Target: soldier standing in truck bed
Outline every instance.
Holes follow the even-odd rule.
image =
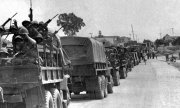
[[[30,22],[25,20],[25,21],[22,22],[22,25],[27,29],[29,33],[29,37],[33,38],[36,42],[37,44],[41,43],[43,39],[41,34],[39,33],[37,29],[38,29],[39,25],[37,21],[34,21]]]
[[[20,27],[19,30],[18,35],[14,35],[13,38],[13,44],[15,53],[14,56],[14,60],[16,61],[15,59],[19,58],[23,59],[27,59],[27,61],[33,63],[31,62],[35,63],[38,61],[36,61],[38,57],[36,49],[36,41],[32,38],[28,36],[29,33],[27,29],[23,27]]]

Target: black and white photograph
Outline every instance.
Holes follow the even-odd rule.
[[[180,0],[0,0],[0,108],[180,108]]]

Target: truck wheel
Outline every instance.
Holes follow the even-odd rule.
[[[108,79],[104,77],[106,76],[102,75],[103,83],[104,88],[103,86],[104,92],[104,97],[107,97],[108,93],[107,87]]]
[[[95,93],[96,99],[103,99],[104,97],[104,93],[103,84],[103,80],[101,76],[98,76],[96,80],[96,88]]]
[[[114,86],[116,86],[120,85],[120,76],[118,71],[116,71],[114,77],[113,76]]]
[[[125,79],[127,74],[126,69],[124,68],[120,71],[122,71],[121,74],[121,79]]]
[[[132,63],[131,67],[134,68],[134,64]]]
[[[113,93],[113,86],[114,84],[112,76],[110,74],[110,82],[109,82],[107,87],[108,91],[108,93]]]
[[[59,89],[54,88],[49,91],[51,92],[54,104],[54,108],[63,108],[63,103],[62,105],[63,99],[63,97],[58,90]]]
[[[49,91],[45,91],[45,101],[44,108],[54,108],[53,99],[51,93]]]
[[[128,71],[125,71],[126,75],[127,78],[128,75]]]
[[[130,73],[132,71],[132,67],[130,65],[129,70]]]

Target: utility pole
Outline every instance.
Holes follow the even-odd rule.
[[[91,35],[91,39],[93,34],[93,33],[88,33]]]
[[[160,33],[160,40],[162,37],[162,33],[160,31],[159,35]]]
[[[133,42],[135,39],[134,38],[134,34],[133,25],[131,23],[132,32],[133,38]]]
[[[172,32],[172,36],[174,36],[174,28],[171,28]]]

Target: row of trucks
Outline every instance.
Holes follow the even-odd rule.
[[[67,108],[71,98],[71,93],[78,94],[85,90],[91,99],[102,99],[107,97],[108,93],[113,93],[113,86],[117,86],[120,85],[120,78],[126,79],[127,75],[127,72],[131,70],[134,65],[137,65],[137,54],[130,53],[126,48],[116,47],[104,47],[102,43],[92,38],[74,36],[76,37],[61,37],[56,34],[58,32],[48,32],[45,37],[42,32],[42,38],[41,42],[35,44],[35,48],[31,51],[31,48],[29,51],[22,53],[15,54],[16,47],[15,49],[16,44],[12,44],[12,55],[4,56],[0,56],[0,108]],[[0,31],[1,37],[11,34],[13,39],[19,36],[18,32],[13,32],[7,29]],[[29,52],[34,52],[38,55],[33,59],[27,56]],[[7,54],[7,52],[0,51],[0,55]],[[31,38],[39,38],[35,36]],[[22,28],[17,28],[18,31]],[[28,35],[26,38],[30,38]],[[24,53],[27,55],[25,57]],[[32,25],[33,29],[35,29]]]
[[[68,81],[68,86],[70,93],[75,93],[73,94],[78,95],[82,92],[85,91],[89,98],[96,99],[102,99],[106,97],[107,97],[108,93],[113,93],[113,86],[117,86],[120,85],[120,78],[124,80],[127,76],[127,73],[132,70],[132,68],[140,62],[137,55],[137,52],[131,52],[129,51],[130,49],[119,47],[104,47],[102,43],[92,38],[74,36],[76,37],[61,37],[62,46],[63,50],[67,53],[69,60],[71,61],[72,71],[68,71],[71,73],[66,73],[70,75],[70,77]]]
[[[40,43],[36,45],[36,50],[38,57],[36,58],[37,62],[30,63],[29,58],[7,57],[1,57],[0,60],[1,65],[0,70],[0,108],[66,108],[70,102],[70,97],[71,93],[78,94],[83,91],[86,91],[90,98],[97,99],[102,99],[107,97],[108,93],[113,93],[113,86],[117,86],[120,85],[120,78],[125,79],[127,76],[127,72],[131,70],[134,65],[138,64],[134,61],[137,61],[137,55],[132,53],[126,53],[128,52],[126,48],[114,47],[106,47],[105,49],[102,43],[91,38],[85,37],[61,37],[53,33],[47,34],[51,37],[49,41],[45,40]],[[2,36],[7,33],[1,33]]]

